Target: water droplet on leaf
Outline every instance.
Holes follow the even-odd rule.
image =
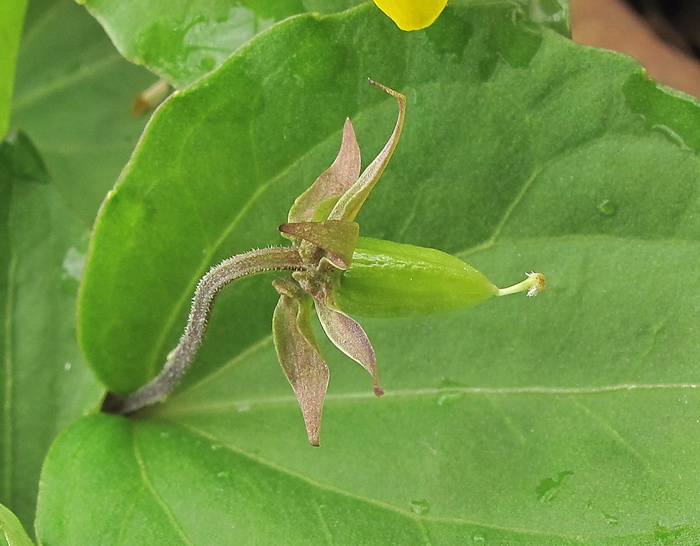
[[[460,392],[447,392],[440,395],[437,401],[438,406],[450,405],[460,399],[464,394]],[[438,387],[440,389],[450,390],[454,391],[457,389],[467,388],[465,384],[444,377]]]
[[[574,474],[572,471],[563,471],[558,474],[556,478],[546,478],[541,481],[535,490],[538,500],[543,503],[552,501],[561,488],[568,477]]]
[[[617,209],[616,205],[611,201],[606,199],[599,203],[597,207],[598,211],[602,214],[606,216],[611,216],[615,214]]]
[[[443,379],[437,388],[444,389],[449,389],[466,388],[467,386],[466,384],[446,378]]]
[[[685,532],[689,529],[689,525],[685,524],[672,526],[665,526],[658,522],[654,526],[653,531],[654,537],[661,541],[662,544],[677,544],[679,543],[677,539]]]
[[[422,499],[420,500],[414,500],[410,501],[409,505],[412,512],[418,515],[424,515],[428,514],[429,510],[429,504],[427,500]]]
[[[216,67],[217,62],[215,58],[210,56],[203,56],[199,61],[199,68],[204,71],[208,72],[212,70]]]
[[[619,518],[609,514],[603,513],[606,523],[610,524],[611,525],[617,525],[620,523]]]
[[[462,393],[447,393],[440,396],[437,401],[438,406],[444,406],[451,405],[462,397]]]

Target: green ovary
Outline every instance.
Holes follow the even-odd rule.
[[[499,290],[483,274],[459,259],[446,253],[433,249],[369,238],[359,238],[350,268],[342,274],[333,292],[333,301],[340,310],[349,314],[370,317],[391,317],[421,315],[461,309],[475,305],[497,294]]]

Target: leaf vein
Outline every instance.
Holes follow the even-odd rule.
[[[5,348],[4,352],[5,382],[3,396],[3,486],[2,497],[7,505],[11,499],[13,492],[12,482],[13,472],[13,444],[12,411],[14,390],[13,333],[13,322],[12,318],[15,304],[14,299],[16,278],[17,256],[13,253],[10,258],[8,273],[7,296],[4,320],[4,326]]]
[[[699,388],[700,384],[686,383],[671,383],[667,384],[622,384],[585,387],[546,387],[542,386],[522,387],[471,387],[443,389],[439,388],[386,391],[383,400],[392,400],[413,397],[438,397],[447,393],[490,396],[499,395],[507,396],[528,395],[550,395],[554,396],[567,395],[592,395],[619,392],[627,392],[661,390],[682,390]],[[196,413],[210,413],[223,412],[255,406],[278,404],[298,404],[294,395],[240,400],[231,400],[192,404],[180,403],[174,404],[166,403],[158,409],[158,416],[190,415]],[[337,394],[328,393],[325,398],[326,402],[365,399],[377,399],[370,389],[366,392],[352,392]],[[246,356],[259,349],[264,343],[260,343],[256,346],[251,348]],[[208,382],[211,374],[194,386]],[[263,342],[268,343],[270,338],[266,338]]]
[[[19,110],[56,91],[67,87],[81,80],[98,73],[102,70],[120,61],[121,57],[115,54],[89,64],[84,65],[80,68],[61,77],[57,77],[51,81],[23,94],[14,102],[13,109]]]
[[[513,421],[503,409],[493,398],[493,396],[489,396],[487,399],[498,415],[500,415],[504,422],[507,430],[509,430],[516,439],[521,446],[527,444],[527,439],[519,428],[515,426]]]
[[[315,501],[312,503],[317,514],[320,522],[320,526],[326,536],[327,542],[330,545],[337,544],[330,529],[327,519],[323,513],[321,506],[318,502],[319,501]]]
[[[476,526],[500,531],[521,533],[536,536],[547,536],[574,539],[578,537],[552,532],[512,527],[507,527],[490,524],[486,524],[459,518],[443,517],[431,515],[419,515],[380,500],[367,497],[346,491],[325,483],[321,483],[307,476],[281,466],[269,460],[253,454],[231,444],[223,443],[224,449],[275,471],[292,477],[317,489],[370,505],[385,510],[393,512],[418,523],[423,522],[447,523]],[[192,433],[218,445],[222,444],[222,440],[190,424],[176,423],[175,424]]]
[[[178,523],[173,513],[169,507],[158,493],[149,476],[147,471],[146,466],[139,448],[135,436],[133,439],[133,445],[135,457],[143,483],[149,492],[166,516],[179,536],[181,537],[184,543],[193,545]]]
[[[41,36],[40,30],[45,26],[51,23],[51,19],[54,17],[59,17],[58,12],[72,6],[72,2],[68,1],[64,2],[57,2],[47,9],[38,18],[34,20],[32,26],[25,28],[22,38],[21,49],[26,49],[28,44],[37,36]]]
[[[519,244],[532,244],[562,242],[591,242],[593,241],[602,243],[609,242],[621,242],[632,243],[640,245],[645,244],[657,244],[661,243],[666,244],[687,245],[694,249],[700,241],[665,237],[656,239],[640,239],[627,236],[622,236],[602,234],[569,234],[567,235],[532,237],[525,237],[512,240],[508,242],[516,242]],[[487,244],[479,244],[453,253],[457,256],[464,259],[470,256],[489,249],[503,243],[494,242]]]
[[[590,408],[577,399],[572,399],[572,403],[578,406],[594,421],[630,453],[635,458],[642,463],[646,471],[652,474],[654,473],[653,467],[649,460],[645,457],[614,427],[610,423],[610,422],[591,410]]]

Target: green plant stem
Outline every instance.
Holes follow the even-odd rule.
[[[186,327],[178,345],[169,355],[162,371],[151,381],[124,399],[115,411],[122,414],[128,414],[164,399],[174,390],[191,364],[201,344],[206,332],[213,302],[221,289],[233,281],[246,276],[276,270],[301,270],[305,268],[297,250],[292,248],[274,247],[254,250],[227,259],[213,268],[201,278],[196,289]]]

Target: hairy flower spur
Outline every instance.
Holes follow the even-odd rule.
[[[420,315],[469,307],[494,296],[525,291],[530,297],[545,288],[543,274],[529,273],[524,281],[506,289],[498,289],[481,273],[457,258],[437,250],[375,239],[359,237],[359,227],[354,219],[389,162],[401,134],[405,112],[405,96],[380,84],[371,82],[398,100],[398,118],[391,136],[377,157],[360,174],[360,152],[351,121],[346,119],[340,150],[334,162],[292,205],[287,222],[278,228],[291,242],[292,247],[277,247],[254,250],[229,258],[211,269],[199,282],[185,330],[176,348],[171,352],[161,373],[146,385],[117,403],[116,412],[127,414],[162,400],[175,388],[192,361],[204,337],[213,301],[221,288],[240,277],[275,270],[289,270],[292,275],[272,282],[280,297],[273,316],[273,335],[279,361],[296,395],[311,444],[318,445],[323,402],[329,379],[329,370],[321,354],[312,328],[311,315],[313,307],[326,334],[336,347],[367,370],[373,377],[375,395],[384,394],[378,381],[374,349],[362,327],[349,314],[378,317]]]

